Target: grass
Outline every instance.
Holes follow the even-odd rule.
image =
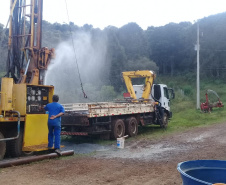
[[[6,75],[6,72],[0,72],[0,78],[1,78]]]

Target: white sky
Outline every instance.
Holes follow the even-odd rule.
[[[83,26],[85,24],[90,24],[97,28],[97,27],[102,29],[110,25],[118,27],[118,28],[130,22],[135,22],[145,30],[146,30],[148,26],[162,26],[170,22],[178,23],[184,21],[188,21],[192,22],[198,19],[226,11],[226,0],[66,0],[68,7],[70,21],[79,26]],[[43,15],[43,19],[52,23],[56,22],[63,23],[63,22],[68,23],[65,0],[44,0]],[[0,23],[5,25],[7,22],[9,14],[9,8],[10,0],[0,0]]]

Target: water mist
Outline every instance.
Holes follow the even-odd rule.
[[[85,102],[81,88],[81,83],[79,79],[78,69],[79,67],[79,70],[84,88],[85,91],[88,96],[94,92],[101,85],[103,77],[102,75],[103,73],[107,74],[110,67],[107,67],[106,56],[107,51],[106,40],[105,38],[94,39],[90,33],[84,32],[78,32],[73,37],[74,47],[73,49],[72,39],[61,43],[57,46],[56,51],[56,57],[52,60],[50,65],[46,73],[45,84],[48,85],[54,85],[55,89],[55,93],[59,95],[61,103],[66,103]],[[78,63],[78,68],[77,67]]]

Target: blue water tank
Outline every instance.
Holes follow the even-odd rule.
[[[183,183],[183,185],[211,185],[217,183],[225,183],[226,185],[226,161],[218,160],[197,160],[193,161],[190,161],[182,162],[178,164],[177,168],[181,175]]]

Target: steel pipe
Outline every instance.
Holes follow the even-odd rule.
[[[14,159],[4,160],[0,162],[0,168],[4,168],[9,167],[16,166],[24,164],[27,164],[33,162],[40,161],[46,159],[50,159],[55,158],[60,156],[56,153],[51,153],[49,154],[40,155],[25,157]],[[63,151],[61,152],[62,156],[69,156],[74,154],[74,150],[69,150],[67,151]]]

